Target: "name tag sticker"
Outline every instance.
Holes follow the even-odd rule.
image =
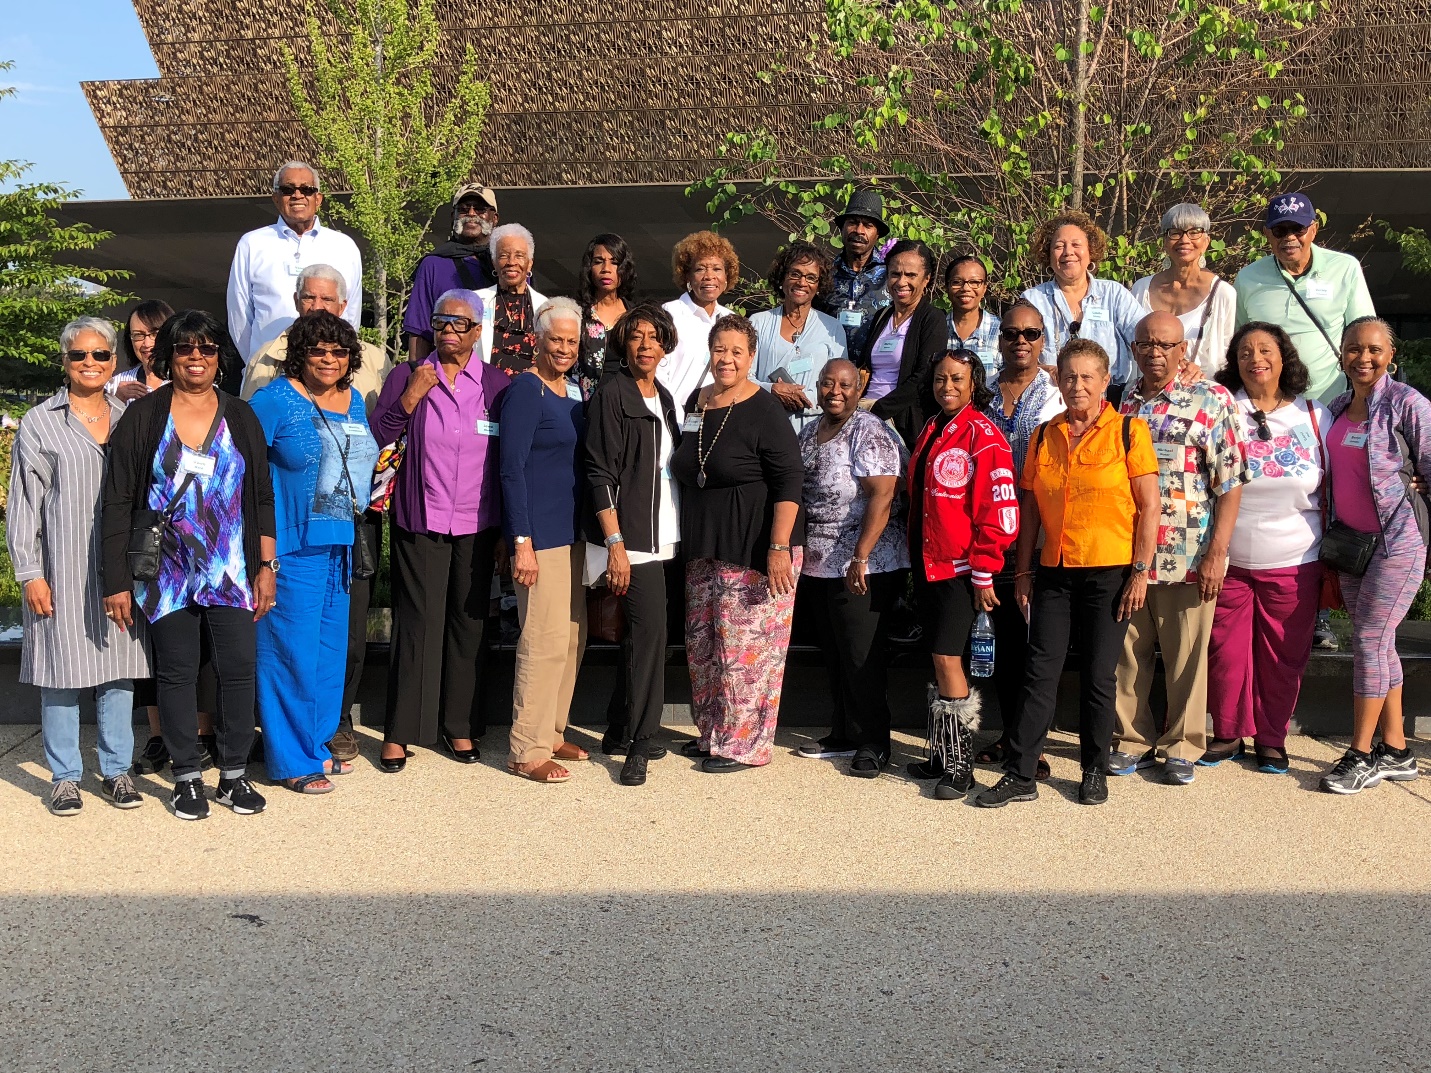
[[[500,434],[500,423],[484,419],[478,419],[476,423],[476,432],[480,435],[492,437],[498,437]]]
[[[286,262],[286,273],[290,276],[297,277],[303,268],[295,261]]]
[[[692,433],[698,431],[701,421],[700,415],[696,413],[692,413],[687,415],[682,426],[682,431],[686,433]]]
[[[215,472],[216,460],[212,456],[202,455],[185,446],[178,463],[178,474],[190,473],[197,477],[211,477]]]
[[[862,324],[864,316],[862,310],[852,309],[840,310],[838,318],[841,325],[850,328],[857,328]]]
[[[1331,300],[1334,296],[1334,289],[1331,283],[1323,281],[1309,281],[1306,288],[1308,299],[1317,300]]]
[[[366,434],[368,430],[366,425],[356,422],[344,422],[341,427],[348,436],[362,436]]]
[[[1359,449],[1364,449],[1368,439],[1368,433],[1364,432],[1347,432],[1343,440],[1343,445],[1350,448]]]
[[[1154,445],[1156,456],[1161,460],[1171,460],[1178,457],[1180,449],[1179,445],[1173,443],[1159,442]]]
[[[883,338],[879,343],[875,352],[883,356],[893,355],[900,346],[902,341],[900,337],[894,335],[890,335]]]
[[[1307,425],[1300,425],[1293,428],[1292,434],[1298,445],[1309,449],[1316,446],[1316,437],[1311,428]]]
[[[813,366],[813,359],[809,357],[803,357],[789,363],[786,367],[788,372],[792,375],[803,373],[810,371]]]
[[[1108,310],[1100,307],[1088,307],[1083,310],[1085,320],[1096,322],[1106,322],[1110,320]]]

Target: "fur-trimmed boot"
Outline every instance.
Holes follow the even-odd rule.
[[[973,771],[973,734],[979,723],[980,709],[980,696],[972,690],[967,697],[951,700],[943,700],[936,697],[930,709],[939,735],[931,738],[931,756],[938,749],[943,755],[944,774],[934,789],[936,798],[943,800],[956,800],[964,797],[977,786]]]
[[[927,685],[927,721],[926,740],[928,744],[927,759],[908,764],[906,770],[912,776],[918,779],[938,779],[945,775],[946,771],[944,756],[937,748],[938,735],[936,721],[936,708],[939,698],[936,684],[932,682]]]

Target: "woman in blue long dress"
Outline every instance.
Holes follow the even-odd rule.
[[[264,429],[274,493],[279,561],[276,608],[259,623],[257,696],[269,776],[299,793],[318,794],[333,790],[329,775],[351,773],[353,765],[333,758],[328,748],[341,716],[348,642],[349,587],[354,563],[355,517],[368,503],[378,446],[368,427],[363,397],[350,386],[362,359],[357,333],[345,320],[322,310],[301,316],[288,330],[288,347],[281,376],[255,394],[251,403]]]

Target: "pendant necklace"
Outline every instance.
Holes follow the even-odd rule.
[[[705,466],[710,457],[716,443],[727,422],[734,405],[733,403],[726,408],[726,412],[713,438],[710,450],[703,450],[703,431],[706,409],[701,410],[701,419],[698,425],[696,450],[698,465],[697,488],[704,488],[707,482]]]

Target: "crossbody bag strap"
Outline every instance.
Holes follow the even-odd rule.
[[[1334,357],[1339,356],[1339,349],[1332,340],[1329,333],[1313,313],[1289,277],[1283,274],[1279,266],[1278,271],[1285,284],[1302,309],[1317,328],[1327,343]]]
[[[226,408],[226,394],[216,390],[217,400],[216,412],[205,439],[197,453],[207,456],[211,450]],[[186,474],[168,503],[161,513],[166,522],[172,519],[194,478],[193,471]]]
[[[1188,357],[1189,363],[1195,363],[1202,347],[1205,337],[1206,327],[1210,319],[1213,302],[1218,292],[1219,286],[1225,285],[1221,277],[1216,276],[1204,305],[1204,310],[1199,323],[1198,334],[1195,344]]]
[[[1322,499],[1321,510],[1323,531],[1325,532],[1329,516],[1332,485],[1328,453],[1315,412],[1315,401],[1308,397],[1307,403],[1310,420],[1314,434],[1317,440],[1324,477],[1325,493]]]
[[[351,443],[351,437],[346,433],[341,444],[327,415],[310,394],[309,399],[318,414],[330,436],[339,450],[345,475],[348,483],[353,512],[356,515],[361,513],[361,508],[356,498],[356,490],[349,465],[349,454]],[[347,416],[351,419],[351,412]]]

